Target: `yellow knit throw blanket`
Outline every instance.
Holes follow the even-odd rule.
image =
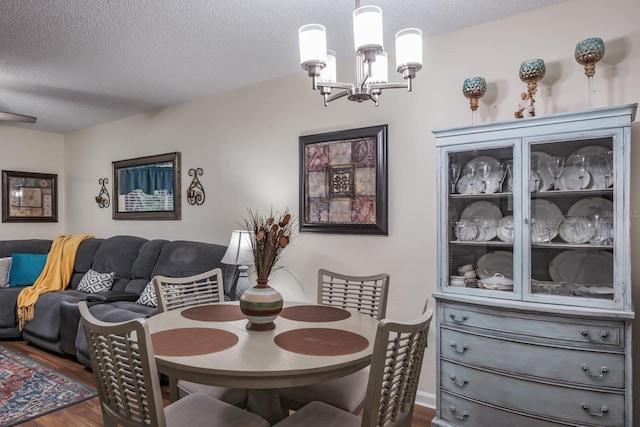
[[[95,236],[87,235],[59,235],[53,242],[45,263],[43,270],[34,284],[23,289],[18,296],[17,303],[18,326],[20,331],[24,328],[25,323],[33,319],[35,306],[38,298],[41,294],[52,291],[64,290],[70,280],[73,271],[77,250],[81,242]]]

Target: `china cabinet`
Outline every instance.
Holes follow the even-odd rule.
[[[435,295],[437,303],[437,414],[432,426],[509,426],[632,426],[632,384],[631,325],[634,315],[631,296],[630,217],[630,164],[631,124],[635,118],[636,104],[435,131],[438,161],[438,290]]]

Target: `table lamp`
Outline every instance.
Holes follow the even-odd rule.
[[[220,262],[231,265],[237,265],[239,273],[236,285],[236,298],[240,297],[244,291],[250,287],[249,280],[247,274],[248,266],[254,263],[251,241],[252,232],[245,230],[233,230],[227,251]]]

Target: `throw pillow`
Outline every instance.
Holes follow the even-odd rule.
[[[82,278],[77,288],[79,292],[93,293],[110,290],[113,284],[114,272],[108,273],[100,273],[93,270],[89,269]]]
[[[31,285],[36,281],[46,264],[47,254],[14,253],[12,256],[11,267],[9,271],[9,286],[20,286]]]
[[[145,287],[139,298],[136,302],[138,304],[144,305],[152,307],[157,307],[157,299],[155,289],[154,282],[152,279]]]
[[[10,257],[3,257],[5,258],[0,258],[0,288],[3,287],[8,287],[9,271],[10,267],[12,258]]]

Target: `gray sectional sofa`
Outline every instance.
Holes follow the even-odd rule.
[[[152,316],[158,309],[137,303],[138,298],[146,286],[154,276],[183,277],[202,273],[215,268],[221,268],[225,274],[224,281],[226,295],[234,295],[229,285],[233,283],[235,268],[220,263],[227,246],[190,241],[149,240],[134,236],[115,236],[108,238],[93,238],[81,242],[76,255],[74,269],[70,282],[65,290],[45,293],[40,296],[36,305],[33,320],[26,323],[23,330],[19,332],[16,305],[17,297],[23,287],[10,287],[0,288],[0,339],[23,338],[38,346],[58,353],[75,355],[86,367],[90,365],[84,333],[79,322],[78,301],[89,299],[91,313],[100,320],[114,322]],[[10,256],[15,253],[48,253],[52,240],[0,240],[0,258]],[[103,273],[115,272],[112,290],[94,294],[78,291],[77,287],[84,275],[90,269]]]

